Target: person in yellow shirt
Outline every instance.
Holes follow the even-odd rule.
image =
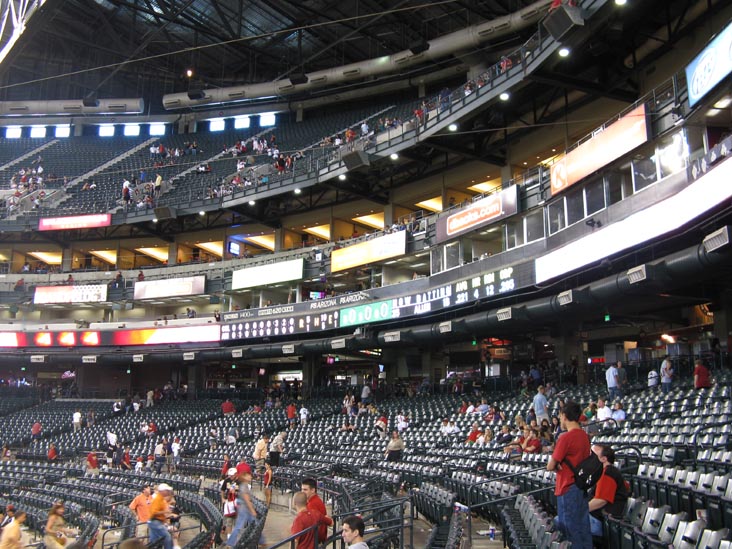
[[[22,532],[21,531],[21,525],[26,521],[26,512],[19,511],[15,516],[13,521],[3,528],[1,537],[0,538],[0,549],[21,549],[22,546],[21,541]]]
[[[149,544],[154,544],[158,539],[163,539],[163,545],[164,549],[173,549],[173,543],[171,535],[167,527],[171,514],[170,501],[172,497],[173,488],[167,484],[163,483],[159,485],[150,505],[150,520],[148,524],[149,532]]]

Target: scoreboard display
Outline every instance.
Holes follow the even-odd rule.
[[[397,286],[404,289],[404,294],[396,297],[383,297],[384,291],[395,287],[383,288],[301,303],[230,312],[222,314],[221,341],[233,341],[275,336],[285,336],[328,331],[333,329],[354,327],[398,319],[404,319],[437,312],[483,300],[489,301],[534,285],[535,281],[533,261],[466,276],[463,268],[455,269],[454,280],[424,289],[424,279],[402,283]],[[446,278],[443,272],[438,278]]]

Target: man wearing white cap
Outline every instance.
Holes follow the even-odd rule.
[[[238,489],[238,478],[239,474],[236,468],[232,467],[227,470],[227,476],[221,481],[221,494],[224,518],[223,524],[222,537],[225,532],[230,532],[235,522],[237,511],[236,504],[236,500]]]
[[[167,484],[163,483],[158,485],[156,493],[150,505],[149,538],[149,543],[152,544],[158,540],[163,538],[163,545],[164,549],[173,549],[173,543],[171,535],[167,527],[170,521],[171,512],[170,503],[172,496],[173,488]]]

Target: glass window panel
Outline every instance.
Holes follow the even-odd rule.
[[[659,161],[659,166],[662,178],[679,172],[685,169],[688,157],[688,148],[682,130],[672,135],[662,139],[657,146],[657,154]]]
[[[44,138],[46,137],[47,129],[45,126],[35,126],[31,128],[30,135],[31,138]]]
[[[507,233],[506,241],[507,249],[511,249],[524,244],[524,231],[523,218],[519,217],[514,217],[506,223],[506,235]]]
[[[250,126],[250,119],[247,115],[242,117],[236,117],[234,120],[234,128],[237,129],[242,129],[249,128]]]
[[[101,137],[109,137],[114,136],[115,130],[114,126],[112,125],[101,125],[99,126],[98,135]]]
[[[544,219],[544,208],[538,208],[537,210],[525,216],[526,234],[526,243],[544,238],[545,234]]]
[[[585,217],[584,212],[584,198],[583,189],[578,189],[567,194],[566,198],[567,208],[567,226],[571,225],[579,221]]]
[[[6,134],[6,138],[11,139],[16,139],[21,137],[22,133],[22,128],[19,126],[7,126],[5,134]]]
[[[139,136],[140,134],[140,125],[138,124],[125,124],[123,132],[125,136]]]
[[[70,136],[70,126],[68,125],[59,125],[61,126],[56,126],[55,131],[55,137],[60,138],[66,138]]]
[[[210,120],[209,126],[209,130],[212,132],[224,131],[225,127],[225,121],[222,117],[218,119],[214,119]]]
[[[600,178],[587,184],[585,191],[586,213],[588,216],[605,208],[605,196],[604,183],[602,178]]]
[[[551,235],[565,228],[566,226],[565,208],[564,203],[564,196],[549,205],[548,211],[549,219],[549,231]]]
[[[260,127],[274,126],[276,122],[276,113],[261,113],[260,116]]]
[[[165,124],[161,123],[151,123],[149,129],[149,136],[160,136],[165,135]]]

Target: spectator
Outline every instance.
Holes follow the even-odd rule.
[[[614,409],[612,413],[612,418],[616,423],[619,427],[626,419],[626,414],[623,409],[622,402],[619,401],[615,403]]]
[[[20,549],[24,546],[21,542],[22,537],[21,526],[25,521],[27,516],[25,512],[21,511],[14,515],[13,519],[9,524],[2,528],[2,535],[0,538],[0,549]]]
[[[405,444],[398,431],[392,431],[392,437],[387,446],[384,454],[387,461],[401,461],[402,453],[405,448]]]
[[[358,516],[353,515],[345,518],[343,522],[342,535],[343,540],[347,543],[349,549],[369,549],[363,538],[365,530],[365,525],[363,519]]]
[[[140,283],[141,282],[145,280],[145,276],[142,270],[141,269],[138,273],[137,279]]]
[[[660,378],[662,391],[667,394],[670,393],[672,380],[674,373],[672,364],[669,355],[665,355],[660,368]]]
[[[547,399],[545,396],[545,389],[543,385],[538,385],[537,392],[533,400],[533,407],[535,414],[537,422],[539,422],[544,419],[549,419],[549,407]]]
[[[695,361],[695,366],[693,374],[694,376],[694,385],[695,389],[702,389],[711,387],[711,382],[710,371],[706,366],[700,358]]]
[[[255,462],[255,468],[258,473],[262,474],[265,468],[264,464],[267,452],[267,448],[269,443],[270,438],[268,434],[265,433],[260,440],[256,444],[252,456]]]
[[[620,398],[621,394],[619,388],[619,382],[618,373],[617,369],[615,365],[611,364],[607,369],[605,373],[606,377],[606,382],[610,401],[614,401],[615,399]]]
[[[129,507],[136,515],[138,523],[137,531],[136,535],[140,537],[148,537],[148,522],[151,518],[150,509],[152,501],[151,488],[149,484],[145,484],[142,488],[139,494],[135,497],[129,505]]]
[[[655,369],[651,369],[648,373],[647,378],[647,386],[650,388],[657,387],[659,383],[659,374]]]
[[[576,486],[573,472],[567,464],[577,467],[584,459],[590,455],[590,443],[588,435],[581,429],[579,422],[581,411],[579,405],[572,401],[567,401],[560,415],[561,425],[566,432],[561,435],[557,441],[553,454],[547,466],[547,470],[556,472],[556,479],[555,494],[557,498],[557,524],[559,529],[572,544],[572,548],[585,549],[592,549],[588,504],[586,502],[584,492]]]
[[[256,520],[257,516],[257,512],[253,504],[250,485],[252,478],[251,472],[244,471],[239,477],[239,491],[236,502],[237,514],[235,523],[225,543],[225,547],[232,548],[237,545],[239,538],[245,527]],[[259,543],[264,545],[264,538],[260,537]]]
[[[614,465],[615,451],[608,445],[593,445],[591,449],[597,456],[603,466],[602,475],[591,492],[591,498],[588,505],[590,517],[591,532],[593,536],[603,537],[603,515],[607,514],[618,518],[622,516],[623,510],[630,493],[630,485],[624,479],[621,473]]]
[[[32,440],[36,440],[41,437],[40,436],[42,431],[42,427],[41,422],[37,421],[32,425],[31,432],[31,438]]]
[[[263,489],[265,496],[265,503],[267,508],[269,508],[271,503],[272,492],[273,472],[270,461],[268,459],[265,463],[265,470],[263,478]]]
[[[87,454],[86,467],[87,473],[91,476],[97,476],[99,473],[99,464],[97,455],[97,451],[98,450],[94,449]]]
[[[327,536],[327,527],[333,524],[332,520],[327,515],[327,511],[324,503],[317,493],[317,484],[315,480],[311,478],[307,478],[302,481],[301,486],[302,493],[307,497],[307,510],[319,516],[318,539],[326,540]]]
[[[77,409],[73,414],[72,417],[72,423],[74,432],[77,432],[81,430],[81,422],[82,416],[81,411]]]
[[[226,399],[221,405],[222,413],[226,416],[235,415],[236,411],[234,404],[232,403],[230,399]]]
[[[164,549],[173,549],[173,541],[168,527],[172,513],[171,510],[171,504],[173,488],[169,484],[162,483],[158,485],[156,493],[152,500],[149,510],[151,519],[148,523],[149,533],[149,544],[153,544],[158,540],[162,539]]]
[[[316,536],[317,529],[313,527],[319,524],[324,517],[316,511],[307,508],[307,504],[308,500],[306,494],[302,492],[297,492],[293,497],[292,504],[296,512],[296,515],[291,526],[290,533],[293,535],[301,533],[296,539],[296,545],[298,549],[315,549],[316,545]],[[317,540],[320,541],[319,535]]]
[[[72,535],[72,531],[65,527],[64,515],[65,509],[63,501],[55,502],[49,512],[45,528],[45,534],[43,539],[46,549],[62,549],[68,544],[68,538]],[[172,549],[172,547],[167,547],[164,549]]]

